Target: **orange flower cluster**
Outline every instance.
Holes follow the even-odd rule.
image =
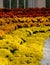
[[[21,8],[16,8],[18,9],[0,9],[0,36],[3,36],[5,34],[17,29],[17,28],[28,27],[37,26],[41,26],[45,25],[46,26],[50,26],[50,8],[29,8],[25,9]]]
[[[26,27],[39,26],[45,26],[43,25],[48,26],[50,26],[50,16],[45,17],[41,16],[43,17],[24,17],[20,18],[16,16],[15,16],[12,18],[9,17],[7,18],[4,17],[0,18],[0,31],[3,30],[1,31],[5,33],[9,33],[9,32],[17,29],[18,28]]]

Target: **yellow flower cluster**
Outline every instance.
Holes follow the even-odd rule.
[[[40,62],[41,59],[43,59],[43,51],[44,43],[45,39],[49,37],[50,35],[50,26],[42,26],[38,27],[34,26],[34,27],[25,28],[21,28],[11,32],[12,33],[7,34],[0,38],[0,65],[4,65],[2,64],[7,65],[41,65]]]

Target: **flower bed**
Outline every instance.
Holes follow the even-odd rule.
[[[44,44],[45,40],[49,37],[50,37],[50,8],[35,8],[21,9],[23,8],[19,9],[19,8],[17,9],[0,9],[0,65],[41,65],[40,61],[41,63],[41,61],[44,57],[44,52],[43,54],[44,50],[43,52]]]

